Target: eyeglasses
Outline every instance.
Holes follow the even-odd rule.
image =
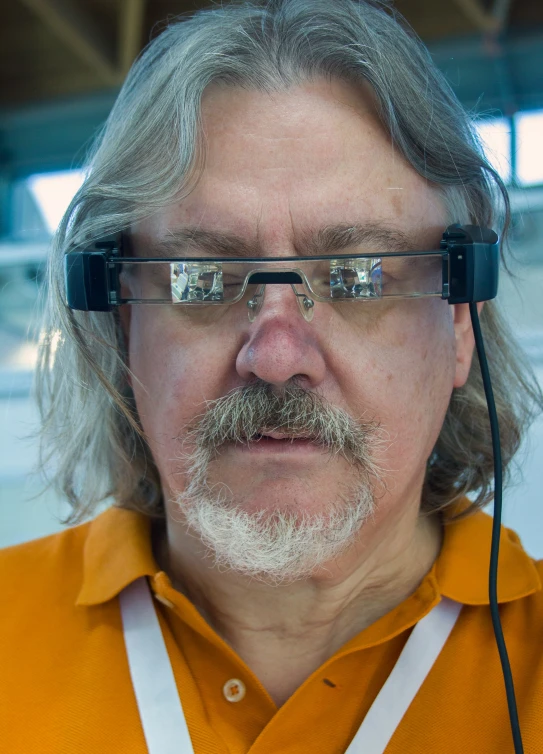
[[[487,300],[496,296],[499,261],[499,239],[493,231],[475,226],[451,226],[445,231],[439,250],[380,253],[376,254],[240,259],[174,257],[170,258],[122,257],[118,237],[103,239],[90,250],[67,253],[66,258],[66,283],[68,306],[75,309],[102,311],[124,304],[166,304],[192,307],[232,305],[247,297],[249,320],[254,320],[262,306],[267,285],[290,285],[296,296],[300,311],[307,320],[312,320],[314,303],[367,302],[388,298],[442,297],[452,303]]]
[[[386,297],[402,297],[443,296],[442,254],[422,252],[417,253],[339,257],[329,256],[305,258],[243,259],[201,259],[189,258],[118,260],[122,265],[120,282],[131,294],[119,300],[121,304],[157,303],[190,306],[233,305],[246,296],[250,319],[254,320],[262,305],[267,284],[286,284],[292,287],[304,318],[311,320],[315,301],[331,303],[342,301],[357,302]]]

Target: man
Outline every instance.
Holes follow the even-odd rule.
[[[6,611],[2,619],[3,735],[9,752],[323,752],[508,752],[513,750],[505,690],[491,622],[487,589],[491,519],[477,509],[492,496],[492,452],[468,304],[451,305],[439,295],[319,301],[320,256],[342,276],[340,256],[382,255],[366,285],[367,296],[394,288],[397,269],[417,292],[425,266],[390,264],[393,253],[438,250],[444,231],[453,221],[501,229],[492,196],[498,180],[480,155],[464,113],[418,43],[384,7],[373,3],[289,1],[225,5],[173,24],[149,46],[129,76],[91,161],[90,175],[63,221],[52,256],[49,318],[40,371],[45,428],[58,458],[57,475],[75,509],[70,524],[89,516],[109,494],[113,505],[95,518],[65,532],[0,553]],[[525,752],[541,752],[543,667],[540,638],[543,621],[542,564],[529,559],[514,532],[502,530],[499,576],[500,609],[515,685]],[[511,350],[493,304],[479,304],[499,407],[504,460],[509,461],[540,397],[519,354]],[[65,303],[63,260],[69,251],[108,246],[123,256],[117,303],[110,312],[72,312]],[[251,269],[308,275],[301,283],[250,282]],[[227,291],[240,285],[247,268],[248,291],[226,306]],[[136,303],[162,300],[171,281],[180,305]]]

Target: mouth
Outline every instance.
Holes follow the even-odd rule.
[[[264,429],[263,432],[256,435],[252,440],[258,441],[267,439],[280,441],[285,440],[292,442],[299,440],[311,441],[313,439],[308,435],[287,433],[273,430],[269,431]]]
[[[245,452],[260,453],[278,453],[321,452],[322,448],[315,441],[315,439],[308,435],[298,434],[264,429],[263,431],[252,436],[236,446],[241,450]]]

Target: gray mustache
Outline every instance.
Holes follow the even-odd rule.
[[[207,404],[206,410],[189,429],[187,438],[201,448],[214,451],[227,443],[247,443],[258,438],[264,432],[277,431],[292,437],[302,436],[327,449],[334,454],[340,454],[352,462],[366,466],[370,463],[370,449],[375,442],[375,436],[379,425],[374,422],[356,421],[343,410],[332,405],[318,394],[296,384],[278,388],[262,381],[235,390],[227,395]]]

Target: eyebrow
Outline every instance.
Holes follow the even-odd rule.
[[[294,245],[296,256],[315,256],[343,251],[355,246],[368,246],[367,251],[373,253],[378,251],[399,252],[416,250],[416,241],[403,231],[381,224],[369,223],[339,224],[326,226],[315,231],[306,231]],[[206,254],[214,257],[253,258],[263,257],[259,246],[231,233],[209,230],[189,226],[170,230],[167,236],[151,245],[149,249],[153,255],[165,257],[179,255],[180,250]],[[280,256],[291,256],[287,253]]]

